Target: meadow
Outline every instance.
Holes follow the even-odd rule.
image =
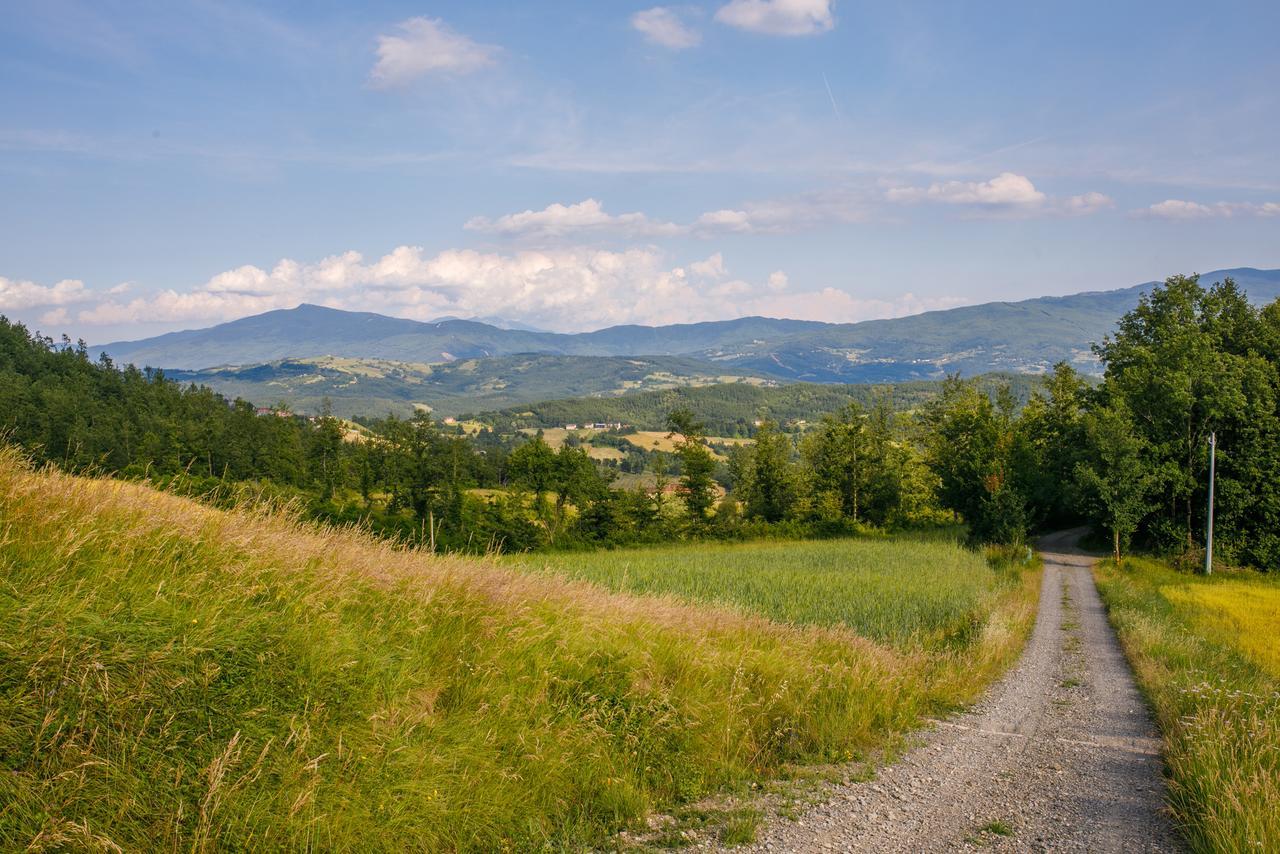
[[[1272,851],[1280,848],[1280,581],[1271,576],[1242,572],[1205,576],[1179,572],[1156,560],[1129,558],[1120,570],[1107,561],[1096,572],[1103,598],[1143,688],[1152,703],[1164,736],[1171,809],[1194,851]]]
[[[874,754],[926,717],[972,698],[1018,651],[1034,613],[1035,573],[993,568],[948,543],[922,544],[907,571],[933,578],[962,599],[952,612],[924,581],[898,598],[932,598],[890,620],[860,610],[819,611],[817,599],[789,614],[727,595],[700,599],[618,592],[561,574],[405,549],[357,531],[307,525],[284,511],[263,507],[219,510],[136,483],[76,477],[31,467],[12,451],[0,451],[0,804],[0,848],[129,850],[255,848],[478,850],[576,849],[605,843],[652,812],[773,778],[795,763],[830,763]],[[836,588],[837,551],[813,566],[831,596],[854,597],[885,582],[867,568]],[[848,557],[882,542],[836,544]],[[965,572],[981,580],[966,593]]]
[[[985,626],[987,618],[1015,577],[993,568],[983,555],[947,537],[915,537],[909,536],[788,542],[715,543],[604,551],[520,555],[507,558],[513,564],[594,582],[613,590],[641,594],[672,594],[685,601],[726,607],[796,625],[842,626],[898,647],[964,646]]]

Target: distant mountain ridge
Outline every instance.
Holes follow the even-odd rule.
[[[973,375],[1001,371],[1038,374],[1062,359],[1089,373],[1098,369],[1089,347],[1112,330],[1119,316],[1136,305],[1140,294],[1158,283],[1150,282],[1124,289],[976,305],[897,318],[842,324],[754,317],[657,327],[617,326],[588,333],[566,334],[502,328],[470,320],[446,320],[430,323],[308,305],[256,315],[205,329],[176,332],[136,342],[120,342],[89,348],[94,355],[105,351],[119,363],[187,370],[329,356],[432,364],[527,354],[570,356],[681,356],[715,363],[721,373],[813,382],[879,382],[937,378],[951,372]],[[1232,276],[1257,304],[1280,297],[1280,270],[1233,268],[1203,274],[1205,284]]]
[[[294,411],[317,414],[326,406],[337,416],[398,414],[405,417],[420,408],[429,408],[437,417],[504,408],[560,397],[604,398],[650,391],[739,383],[774,387],[783,381],[760,376],[727,373],[718,363],[681,356],[629,357],[529,354],[481,359],[464,359],[437,365],[387,360],[324,357],[287,359],[244,367],[226,367],[196,371],[168,370],[165,375],[177,381],[207,386],[230,398],[242,398],[263,406],[284,402]]]

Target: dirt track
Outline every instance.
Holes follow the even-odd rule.
[[[1180,847],[1161,807],[1163,792],[1158,736],[1106,616],[1090,572],[1092,559],[1072,548],[1073,531],[1041,540],[1045,566],[1039,611],[1033,634],[1018,664],[974,710],[937,725],[903,761],[881,770],[874,781],[840,786],[826,802],[806,812],[796,823],[780,819],[761,829],[752,851],[854,851],[899,852],[972,850],[1001,851],[1177,851]]]

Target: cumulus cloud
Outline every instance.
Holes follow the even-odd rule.
[[[442,316],[513,316],[552,330],[576,331],[623,323],[662,324],[765,314],[841,322],[899,315],[963,302],[952,297],[930,300],[908,294],[894,300],[862,299],[837,288],[797,289],[784,271],[776,270],[762,281],[732,276],[721,252],[674,266],[654,247],[609,251],[579,247],[507,253],[450,250],[428,255],[420,247],[402,246],[383,256],[367,260],[355,252],[343,252],[311,263],[283,258],[268,269],[246,264],[218,274],[187,292],[170,289],[131,298],[101,294],[98,302],[57,314],[58,306],[48,306],[51,322],[101,326],[148,323],[206,325],[305,302],[427,320]]]
[[[27,280],[15,280],[0,276],[0,310],[16,311],[38,307],[63,306],[86,300],[92,296],[81,280],[65,279],[46,287]]]
[[[988,206],[1034,206],[1045,202],[1045,194],[1037,190],[1028,177],[1009,172],[1005,172],[988,181],[980,182],[966,182],[958,181],[936,182],[927,187],[893,187],[886,192],[886,199],[895,202],[919,202],[924,201],[954,204]]]
[[[1280,203],[1271,202],[1261,203],[1231,202],[1220,202],[1209,204],[1177,199],[1168,199],[1136,212],[1141,215],[1168,220],[1191,220],[1209,218],[1223,218],[1256,216],[1261,217],[1280,216]]]
[[[721,253],[717,252],[703,260],[690,264],[690,270],[694,273],[705,278],[713,280],[723,278],[728,271]]]
[[[428,74],[468,74],[493,64],[499,50],[496,46],[479,43],[455,31],[438,18],[414,17],[397,24],[398,34],[382,35],[378,37],[377,60],[370,74],[370,84],[380,88],[390,88],[404,85]]]
[[[685,25],[674,11],[666,7],[655,7],[634,13],[630,20],[631,26],[642,34],[647,41],[669,49],[678,50],[692,48],[701,43],[701,34]]]
[[[464,224],[465,229],[514,236],[556,237],[587,231],[605,231],[631,236],[670,236],[687,232],[687,228],[671,223],[652,220],[643,213],[608,214],[600,201],[589,198],[581,202],[567,205],[554,203],[541,210],[530,210],[501,216],[494,220],[481,216],[473,218]]]
[[[933,183],[926,187],[912,186],[895,186],[886,190],[884,196],[888,201],[896,203],[937,203],[963,207],[997,216],[1084,216],[1100,212],[1114,207],[1114,200],[1105,194],[1093,191],[1066,197],[1051,197],[1037,188],[1028,177],[1011,172],[1004,172],[988,181],[965,181],[955,180]]]
[[[1114,207],[1114,200],[1108,196],[1099,192],[1093,191],[1078,195],[1071,196],[1061,202],[1061,210],[1070,215],[1086,215]]]
[[[799,36],[816,34],[832,30],[835,25],[833,10],[833,0],[732,0],[717,10],[715,17],[717,21],[736,28],[770,35],[789,36]]]

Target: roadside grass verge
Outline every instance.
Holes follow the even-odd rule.
[[[596,585],[477,560],[427,555],[353,531],[309,525],[270,508],[219,510],[133,483],[31,470],[14,451],[0,450],[0,849],[71,849],[572,850],[603,843],[649,814],[773,776],[789,764],[841,761],[874,750],[955,698],[957,684],[975,686],[992,663],[1013,656],[1035,601],[1006,593],[965,647],[878,642],[843,624],[791,625],[736,609],[613,592]],[[747,838],[750,819],[728,832]]]
[[[1207,577],[1180,572],[1159,561],[1130,557],[1120,570],[1107,560],[1096,571],[1101,593],[1140,683],[1153,704],[1164,736],[1170,806],[1193,851],[1280,851],[1280,581],[1254,573],[1225,573]]]

